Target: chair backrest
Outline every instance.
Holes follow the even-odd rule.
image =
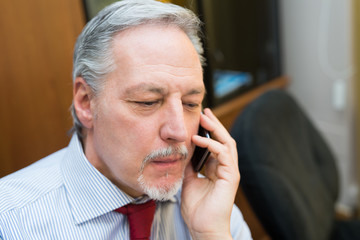
[[[334,204],[338,195],[338,175],[335,160],[328,146],[303,111],[292,97],[283,90],[272,90],[265,93],[245,108],[234,123],[231,133],[237,143],[242,188],[256,214],[266,230],[273,239],[310,240],[321,240],[329,238],[334,221]]]

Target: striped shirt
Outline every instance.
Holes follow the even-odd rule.
[[[0,179],[0,239],[4,240],[51,239],[129,239],[129,225],[125,216],[113,210],[132,202],[146,202],[147,198],[134,199],[123,192],[91,165],[84,155],[82,147],[76,134],[71,139],[69,146],[19,171]],[[189,232],[180,212],[180,193],[177,193],[169,202],[158,202],[152,227],[151,239],[191,239]],[[251,239],[250,232],[239,210],[234,206],[232,214],[232,219],[231,231],[234,239]]]

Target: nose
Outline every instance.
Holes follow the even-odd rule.
[[[171,104],[163,113],[163,118],[160,120],[164,123],[161,125],[160,132],[160,136],[164,141],[176,143],[177,142],[183,142],[187,140],[188,134],[187,130],[186,125],[183,107],[182,103],[180,102],[181,103]]]

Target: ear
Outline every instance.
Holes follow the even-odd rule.
[[[93,113],[91,109],[91,100],[92,92],[90,87],[89,86],[82,77],[77,77],[74,84],[73,91],[73,102],[75,110],[76,113],[78,118],[85,128],[89,129],[92,128],[93,124]]]

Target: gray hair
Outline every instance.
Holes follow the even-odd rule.
[[[90,21],[87,24],[78,38],[75,47],[73,61],[73,82],[78,76],[82,77],[89,86],[95,95],[102,90],[105,76],[113,71],[115,67],[112,52],[112,47],[114,36],[126,29],[145,24],[157,23],[160,24],[173,25],[180,28],[187,34],[198,54],[201,64],[204,65],[203,48],[201,42],[201,23],[197,16],[191,11],[182,7],[173,4],[160,2],[153,0],[123,0],[114,3],[108,6],[101,11]],[[76,114],[75,108],[72,103],[71,112],[73,117],[74,125],[71,131],[76,132],[80,137],[83,126]]]

